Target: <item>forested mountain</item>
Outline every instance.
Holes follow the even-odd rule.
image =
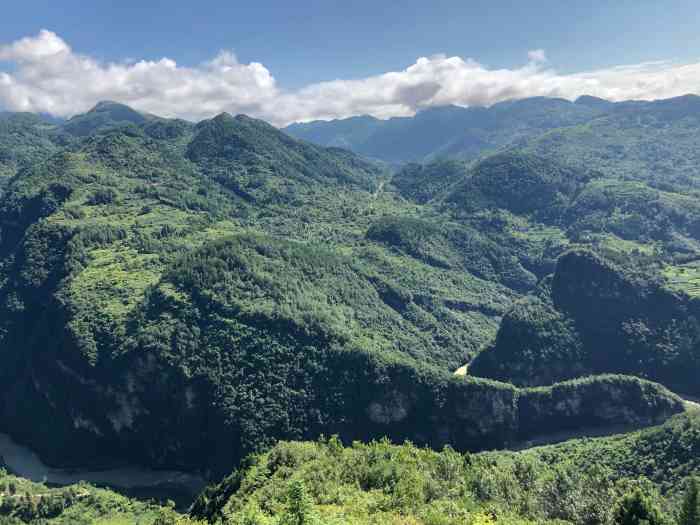
[[[63,122],[18,113],[0,116],[0,167],[4,180],[0,204],[0,428],[56,466],[101,468],[128,460],[149,467],[185,470],[217,481],[254,453],[234,476],[202,496],[193,509],[193,520],[227,515],[237,523],[264,523],[288,511],[287,484],[295,479],[329,521],[348,518],[347,506],[358,505],[353,524],[409,516],[418,523],[458,523],[460,519],[609,523],[614,503],[639,473],[648,476],[670,499],[658,499],[664,510],[675,513],[683,479],[697,469],[685,459],[671,486],[627,457],[629,442],[595,441],[615,476],[585,471],[571,484],[571,495],[595,487],[582,508],[546,507],[547,495],[583,464],[566,462],[562,451],[475,454],[559,437],[658,425],[689,407],[676,393],[697,395],[700,366],[700,212],[694,151],[699,124],[696,97],[616,104],[585,96],[575,102],[540,97],[488,107],[429,109],[413,118],[378,121],[365,117],[335,123],[343,137],[321,140],[326,125],[301,125],[289,130],[331,147],[300,140],[258,119],[222,114],[196,124],[144,114],[111,101]],[[656,440],[654,432],[682,433],[684,446],[695,439],[696,417],[682,413],[666,425],[625,439]],[[502,467],[518,479],[511,496],[495,488],[508,480],[486,478]],[[392,161],[436,159],[395,169],[336,146],[349,146],[367,156]],[[312,440],[336,434],[339,439],[277,445],[280,440]],[[135,511],[153,517],[168,510],[139,506]],[[364,444],[383,438],[415,445]],[[320,484],[326,483],[338,492],[324,500]],[[663,454],[655,449],[638,458],[640,464]],[[415,447],[446,447],[459,451],[431,452]],[[453,499],[473,502],[459,510],[450,506]],[[91,492],[94,501],[113,496]],[[312,471],[331,477],[310,479]]]
[[[602,165],[621,174],[633,174],[637,171],[660,173],[683,172],[697,170],[697,124],[700,96],[689,95],[655,102],[635,101],[613,103],[587,95],[573,102],[554,98],[539,97],[499,103],[487,108],[450,106],[422,110],[414,116],[381,120],[366,116],[338,120],[291,124],[284,130],[291,135],[320,145],[344,147],[361,154],[393,163],[412,161],[421,162],[442,159],[474,160],[505,148],[525,145],[543,155],[550,154],[556,159],[588,166]]]
[[[20,113],[0,112],[0,186],[20,169],[41,161],[57,150],[58,146],[51,132],[54,127],[52,123],[37,115],[26,113]]]
[[[516,305],[504,318],[493,346],[479,355],[470,367],[471,373],[500,379],[522,385],[541,385],[592,373],[609,372],[626,373],[659,381],[681,392],[696,395],[700,394],[700,361],[697,350],[700,345],[700,322],[697,299],[668,289],[645,268],[636,268],[606,260],[588,250],[573,250],[560,257],[553,277],[537,296],[528,297]]]
[[[464,108],[456,106],[439,107],[422,110],[413,117],[402,117],[380,120],[367,116],[339,120],[292,124],[283,130],[290,135],[322,145],[347,148],[360,154],[390,162],[421,161],[444,157],[467,159],[474,159],[483,154],[514,143],[520,139],[530,137],[551,129],[583,123],[600,114],[602,109],[594,105],[574,103],[561,99],[537,97],[528,99],[498,103],[489,108],[478,107]]]
[[[616,104],[604,114],[585,123],[552,131],[530,139],[521,144],[525,149],[570,164],[604,170],[609,175],[628,180],[644,181],[661,190],[676,191],[688,187],[697,190],[700,179],[698,150],[700,142],[697,131],[700,124],[700,95],[687,96],[649,102],[624,102]]]
[[[324,149],[295,140],[259,120],[221,115],[192,127],[176,121],[158,121],[160,133],[153,134],[153,117],[139,122],[121,106],[101,103],[95,110],[67,122],[63,132],[73,134],[76,128],[97,130],[22,171],[8,183],[0,208],[2,271],[3,422],[8,430],[58,464],[126,457],[150,465],[225,472],[246,454],[276,439],[313,437],[321,433],[338,433],[347,439],[389,436],[437,445],[449,442],[468,449],[502,445],[527,437],[529,430],[518,425],[518,413],[534,400],[543,426],[602,425],[611,421],[591,410],[596,402],[634,406],[629,423],[650,423],[677,411],[680,403],[660,388],[619,378],[615,396],[595,380],[574,387],[581,400],[581,411],[564,418],[528,392],[475,379],[453,379],[450,374],[493,337],[499,320],[519,295],[533,289],[538,279],[528,268],[529,246],[505,248],[466,221],[446,227],[437,208],[420,209],[391,193],[378,191],[387,175],[377,166],[343,150]],[[425,417],[433,418],[433,429],[424,428]],[[479,422],[478,426],[455,424],[458,420]],[[654,406],[643,401],[651,393]]]
[[[65,122],[62,126],[62,130],[71,135],[78,136],[85,136],[100,130],[112,127],[131,124],[139,125],[147,122],[147,117],[125,105],[109,101],[102,101],[87,113],[78,115]]]

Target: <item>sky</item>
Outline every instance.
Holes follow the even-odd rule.
[[[293,122],[368,114],[381,118],[411,115],[424,108],[448,104],[488,105],[507,99],[535,96],[557,96],[572,99],[586,93],[613,100],[662,98],[700,91],[700,37],[697,0],[478,1],[458,0],[350,1],[290,0],[222,1],[203,0],[133,1],[25,0],[5,3],[0,21],[0,109],[44,112],[66,117],[86,111],[100,100],[115,100],[158,115],[198,120],[225,111],[260,117],[280,126]]]

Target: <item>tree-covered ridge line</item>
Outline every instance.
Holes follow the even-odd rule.
[[[322,145],[343,147],[364,155],[399,164],[405,162],[426,162],[443,158],[474,160],[500,150],[519,146],[532,140],[541,143],[542,151],[565,144],[569,129],[581,134],[568,147],[572,148],[569,159],[596,163],[604,163],[611,167],[649,166],[648,162],[655,162],[661,169],[674,170],[673,162],[679,161],[683,167],[693,168],[691,160],[673,154],[695,139],[691,135],[700,112],[700,97],[692,94],[668,99],[651,101],[626,101],[615,103],[584,96],[573,102],[556,98],[536,97],[498,103],[488,108],[480,107],[465,108],[453,106],[426,109],[411,117],[404,117],[381,120],[367,116],[336,120],[292,124],[285,129],[290,135]],[[577,143],[602,147],[591,156],[583,149],[575,150]],[[674,141],[683,145],[674,151]],[[630,152],[637,160],[625,158]],[[670,159],[662,155],[672,153]],[[692,148],[686,152],[694,155]]]
[[[602,113],[602,109],[583,103],[574,103],[558,98],[536,97],[499,103],[489,108],[479,107],[464,108],[455,106],[431,108],[419,112],[413,117],[401,117],[382,120],[366,116],[327,122],[322,121],[293,124],[283,129],[293,136],[323,145],[343,147],[372,158],[376,158],[395,163],[410,161],[422,162],[447,157],[470,160],[533,135],[538,135],[547,130],[585,122]]]
[[[191,520],[182,512],[176,512],[171,502],[161,505],[154,501],[146,502],[85,483],[81,483],[65,487],[51,487],[44,484],[31,482],[10,474],[0,468],[0,522],[4,525],[38,524],[87,525],[131,525],[135,524],[152,525],[162,525],[180,523],[184,525],[195,525],[204,523]]]

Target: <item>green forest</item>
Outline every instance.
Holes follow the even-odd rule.
[[[64,121],[27,113],[0,113],[0,429],[60,471],[102,470],[126,464],[199,475],[209,484],[203,492],[175,501],[103,484],[57,484],[26,480],[0,455],[0,524],[34,523],[303,525],[366,524],[425,525],[550,523],[699,525],[700,425],[700,182],[697,156],[700,96],[640,103],[604,103],[584,97],[574,102],[540,97],[476,108],[438,107],[401,120],[364,118],[293,125],[283,131],[259,119],[223,114],[197,123],[148,115],[116,102],[102,102],[88,112]]]

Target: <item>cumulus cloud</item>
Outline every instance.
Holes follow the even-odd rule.
[[[116,63],[102,63],[90,57],[75,53],[58,35],[43,29],[37,36],[25,38],[0,47],[0,60],[12,62],[16,67],[13,73],[0,73],[0,105],[8,109],[22,111],[41,111],[60,116],[68,116],[87,110],[100,100],[115,100],[129,104],[137,109],[163,115],[197,119],[227,110],[262,114],[273,98],[279,95],[274,79],[268,70],[260,63],[240,64],[232,52],[223,51],[212,60],[195,68],[182,67],[166,57],[156,61],[136,61]]]
[[[67,44],[54,33],[43,30],[35,37],[29,37],[23,38],[11,44],[0,47],[0,60],[13,61],[21,63],[26,63],[43,59],[63,53],[69,53],[70,49]]]
[[[271,72],[260,62],[240,63],[231,51],[222,51],[211,60],[196,67],[183,67],[167,57],[156,61],[134,60],[106,63],[76,52],[59,36],[43,29],[39,34],[0,46],[0,60],[12,65],[9,71],[0,72],[0,106],[10,110],[46,112],[60,116],[68,116],[85,111],[101,100],[116,100],[158,115],[196,120],[209,117],[220,112],[245,113],[282,125],[295,121],[340,118],[366,113],[381,118],[411,115],[423,108],[451,104],[464,106],[489,105],[508,99],[536,96],[555,96],[571,99],[587,94],[612,100],[665,98],[698,91],[700,84],[700,63],[653,62],[564,75],[549,67],[545,51],[541,49],[529,50],[526,64],[512,69],[491,69],[472,59],[439,55],[419,58],[405,69],[357,80],[338,80],[317,83],[292,91],[280,88]]]
[[[542,49],[536,49],[528,51],[528,59],[532,62],[546,62],[547,60],[545,51]]]

